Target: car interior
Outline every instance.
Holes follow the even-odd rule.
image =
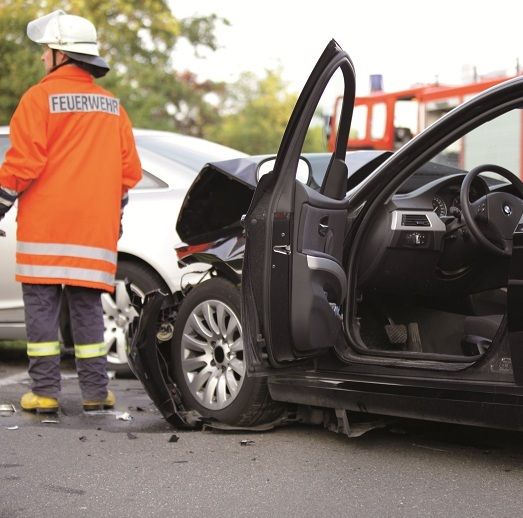
[[[455,151],[459,146],[454,145],[441,154],[425,164],[375,213],[366,234],[358,265],[355,325],[359,339],[361,352],[374,355],[435,359],[443,361],[473,361],[484,355],[502,334],[506,323],[507,289],[512,235],[521,218],[523,185],[520,179],[519,164],[506,155],[496,153],[496,145],[470,152],[472,143],[478,145],[487,141],[487,129],[499,129],[500,121],[494,121],[476,130],[474,135],[468,135],[460,142],[461,148],[470,150],[468,155],[458,157]],[[481,216],[490,197],[510,201],[498,207],[499,217],[493,217],[493,207],[489,206],[488,219]],[[466,217],[462,193],[465,187],[474,229]],[[464,178],[473,168],[480,171],[467,186]],[[509,172],[505,177],[495,174],[497,170]],[[509,227],[505,228],[504,216],[510,217]],[[481,242],[477,237],[478,231],[484,236]],[[519,154],[519,147],[512,152]],[[491,134],[490,139],[499,138]]]

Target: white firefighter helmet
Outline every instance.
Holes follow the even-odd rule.
[[[46,45],[51,49],[60,50],[73,59],[93,65],[109,71],[109,66],[99,55],[96,27],[88,19],[74,15],[70,15],[61,10],[57,10],[30,22],[27,27],[27,36],[34,42]]]

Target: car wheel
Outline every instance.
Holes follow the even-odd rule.
[[[104,312],[104,340],[108,347],[108,369],[113,370],[120,376],[132,375],[127,359],[128,341],[128,329],[129,325],[137,314],[136,310],[132,306],[125,284],[125,279],[129,280],[131,290],[142,299],[147,292],[157,289],[161,289],[165,292],[170,292],[163,280],[149,268],[139,263],[127,261],[120,261],[117,268],[115,290],[113,294],[106,293],[102,294],[102,304]]]
[[[172,357],[174,374],[185,405],[203,415],[231,425],[242,426],[250,426],[274,420],[281,414],[281,407],[270,399],[267,386],[266,378],[246,377],[246,364],[243,346],[242,326],[240,320],[240,298],[239,289],[230,282],[221,278],[214,278],[192,289],[181,305],[177,317],[172,345]]]

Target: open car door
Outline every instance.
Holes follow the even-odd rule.
[[[342,335],[341,307],[347,291],[347,278],[342,264],[343,246],[346,230],[348,200],[345,199],[347,186],[347,169],[345,158],[355,95],[355,77],[353,64],[348,56],[333,39],[325,49],[313,70],[296,104],[283,137],[272,173],[265,175],[260,179],[248,212],[245,217],[246,243],[242,284],[242,318],[247,364],[251,374],[270,372],[273,368],[288,366],[301,359],[314,357],[334,345]],[[332,76],[340,70],[344,80],[344,97],[335,148],[319,193],[296,180],[298,162],[308,128],[323,93]]]

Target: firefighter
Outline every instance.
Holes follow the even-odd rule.
[[[87,19],[59,10],[28,23],[27,34],[31,40],[44,46],[41,58],[47,75],[23,95],[10,123],[11,146],[0,169],[0,220],[18,198],[16,268],[16,280],[22,283],[25,312],[31,391],[23,395],[20,402],[22,408],[29,411],[54,412],[58,410],[60,386],[59,310],[63,292],[67,295],[79,382],[85,410],[114,407],[115,395],[108,389],[103,314],[100,295],[104,291],[113,292],[117,262],[117,243],[121,230],[121,212],[127,200],[127,191],[140,180],[142,172],[134,141],[130,120],[118,99],[95,83],[93,77],[103,77],[110,68],[99,55],[96,28]]]

